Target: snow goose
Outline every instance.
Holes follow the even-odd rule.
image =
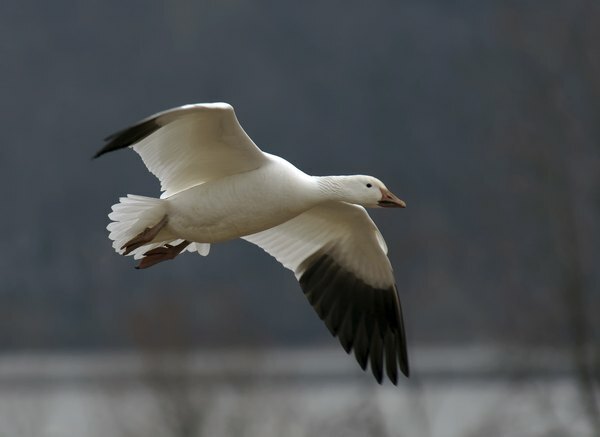
[[[207,255],[212,243],[242,238],[262,248],[295,274],[307,298],[333,335],[337,337],[347,353],[353,352],[363,371],[369,365],[377,381],[382,383],[384,367],[392,383],[397,384],[399,368],[408,377],[409,369],[401,308],[385,241],[364,207],[405,207],[405,203],[390,192],[382,182],[369,175],[311,177],[281,158],[261,151],[246,134],[238,122],[232,107],[224,103],[186,105],[158,113],[108,137],[104,146],[94,157],[129,146],[139,154],[147,167],[161,182],[161,199],[132,195],[121,198],[110,213],[109,236],[117,253],[141,259],[137,268],[145,268],[175,257],[185,250]]]

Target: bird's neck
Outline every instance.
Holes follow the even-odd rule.
[[[348,198],[344,182],[350,176],[322,176],[316,178],[320,196],[325,200],[346,201]]]

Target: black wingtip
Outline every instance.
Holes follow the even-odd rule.
[[[106,144],[93,155],[92,159],[95,159],[103,155],[112,151],[118,150],[129,146],[132,144],[123,144],[115,143],[115,141],[112,141]]]
[[[404,362],[403,360],[400,364],[400,368],[405,377],[409,378],[410,376],[410,371],[408,361]]]
[[[401,309],[396,287],[378,288],[369,285],[342,267],[329,254],[317,253],[305,261],[304,274],[298,279],[306,297],[332,334],[338,338],[344,350],[349,354],[353,352],[356,360],[363,371],[369,367],[377,384],[383,384],[384,370],[392,385],[398,385],[400,372],[409,378],[408,354]]]
[[[398,354],[399,366],[402,373],[408,378],[410,377],[410,372],[409,363],[405,340],[402,338],[398,347]]]
[[[140,122],[130,127],[117,132],[108,136],[103,140],[107,143],[94,155],[92,159],[97,158],[106,153],[128,147],[133,145],[147,137],[162,127],[157,121],[158,115],[155,115]]]
[[[97,158],[106,153],[108,152],[103,149],[105,148],[102,148],[94,154],[91,158],[92,160]]]
[[[402,354],[400,363],[401,369],[404,374],[407,378],[410,376],[409,362],[407,348],[407,344],[405,338],[403,338],[402,347]]]
[[[131,145],[132,143],[125,142],[121,143],[115,142],[115,140],[113,140],[108,143],[94,154],[92,158],[93,159],[95,159],[109,152],[125,148]]]
[[[408,365],[403,365],[402,363],[401,368],[401,370],[405,377],[410,378],[410,371]]]
[[[382,371],[378,371],[376,368],[372,368],[372,373],[376,381],[379,385],[383,385],[383,373]]]

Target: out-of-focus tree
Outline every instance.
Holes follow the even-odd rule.
[[[600,161],[598,145],[600,141],[600,45],[600,6],[595,1],[581,0],[570,3],[568,7],[562,2],[544,3],[542,11],[539,4],[515,2],[506,5],[500,17],[499,38],[521,61],[528,86],[526,95],[514,96],[520,104],[519,110],[500,122],[499,127],[503,132],[499,137],[499,144],[511,157],[516,168],[524,166],[530,170],[528,175],[520,178],[530,189],[529,197],[532,209],[536,206],[540,226],[549,228],[550,240],[536,262],[555,267],[556,294],[552,290],[544,297],[551,305],[540,307],[540,313],[531,315],[531,320],[563,325],[567,330],[567,343],[572,352],[573,364],[581,395],[582,406],[596,435],[600,437],[600,409],[598,397],[600,369],[600,352],[597,316],[591,310],[599,286],[593,283],[595,259],[598,254],[593,242],[596,238],[594,224],[599,219],[598,188],[600,181]],[[548,317],[544,310],[562,309]]]
[[[151,435],[169,437],[197,437],[201,435],[212,396],[210,386],[200,383],[195,376],[193,353],[193,343],[188,329],[189,323],[181,302],[174,298],[163,297],[148,309],[132,317],[132,327],[133,335],[138,345],[142,362],[140,380],[147,389],[153,406],[154,413],[143,421],[143,426],[124,423],[127,435]]]

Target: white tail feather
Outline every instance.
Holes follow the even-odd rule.
[[[107,216],[113,221],[107,225],[109,237],[113,242],[112,246],[119,255],[124,253],[123,245],[149,227],[157,225],[167,212],[165,200],[137,195],[128,194],[127,197],[121,197],[119,203],[112,206],[112,212]],[[154,241],[132,251],[129,255],[133,255],[135,259],[140,259],[147,251],[168,243],[174,245],[180,244],[183,240],[175,238],[171,235],[161,232]],[[208,255],[210,247],[209,243],[192,243],[184,250],[198,253],[204,256]]]
[[[163,200],[149,197],[128,194],[127,197],[121,197],[119,203],[112,206],[112,212],[107,216],[113,221],[106,227],[109,232],[109,237],[113,242],[113,247],[118,253],[123,254],[124,250],[122,248],[124,244],[146,229],[159,223],[166,213],[166,205]],[[137,259],[141,258],[144,252],[145,252],[168,241],[160,241],[145,245],[129,253]]]
[[[210,249],[210,244],[208,243],[191,243],[188,247],[187,245],[186,251],[192,252],[197,252],[201,255],[206,257],[209,253]]]

